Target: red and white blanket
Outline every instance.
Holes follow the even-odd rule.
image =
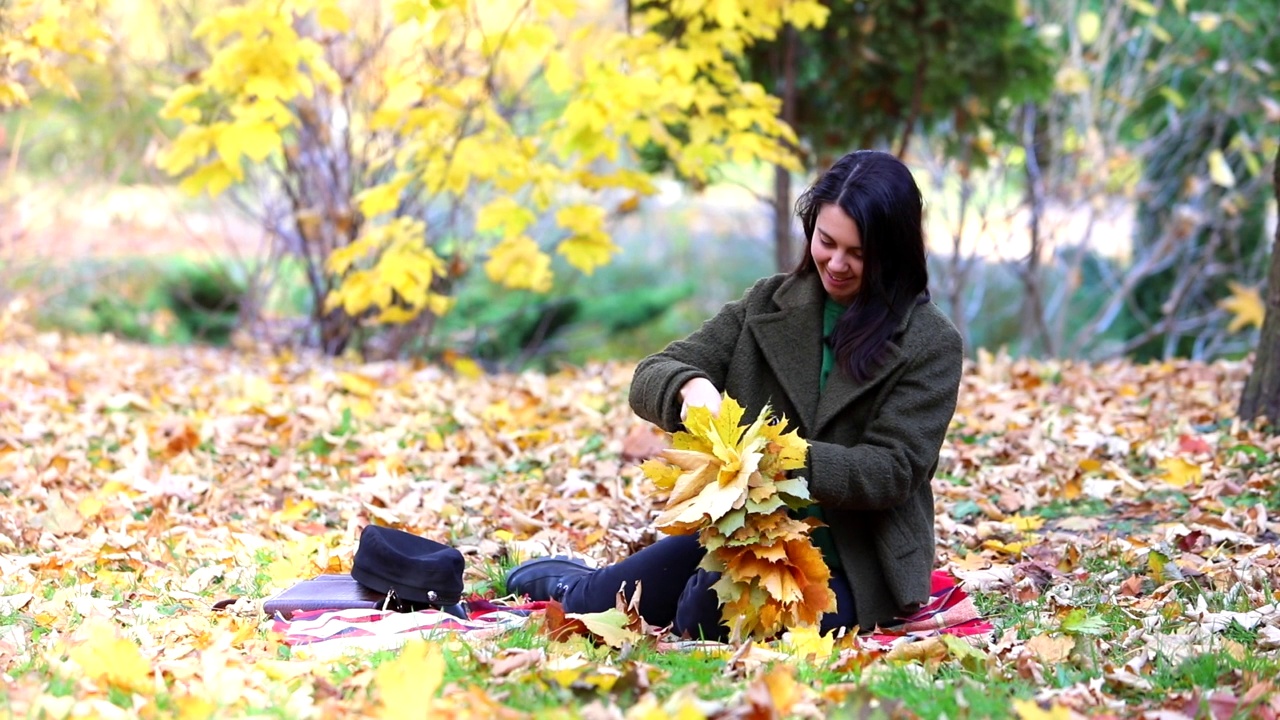
[[[272,619],[271,629],[282,636],[282,642],[310,655],[334,655],[350,650],[371,651],[397,648],[411,638],[461,635],[476,639],[487,638],[521,627],[545,608],[546,603],[536,602],[519,605],[499,605],[476,597],[467,602],[469,617],[464,620],[439,610],[402,613],[373,610],[317,610],[295,614],[291,620]],[[913,615],[892,626],[876,628],[858,639],[884,647],[949,633],[981,643],[990,638],[994,630],[992,624],[980,616],[971,597],[960,588],[948,572],[934,571],[931,601]]]

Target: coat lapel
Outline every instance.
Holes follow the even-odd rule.
[[[815,277],[791,277],[779,287],[774,296],[779,311],[754,316],[747,321],[758,345],[797,413],[802,427],[813,428],[818,408],[818,390],[821,366],[822,305],[825,297],[821,284]]]
[[[886,351],[886,357],[874,374],[867,382],[859,383],[854,380],[846,373],[838,369],[833,369],[828,378],[827,384],[819,400],[814,423],[811,432],[812,437],[818,437],[824,428],[838,417],[847,408],[854,404],[864,393],[873,388],[895,371],[904,360],[904,356],[900,347],[891,341]]]
[[[829,422],[834,420],[865,393],[876,386],[893,373],[905,359],[902,349],[895,341],[902,336],[917,305],[913,303],[908,306],[906,311],[896,328],[887,347],[885,358],[873,375],[864,383],[857,383],[844,372],[834,368],[829,376],[827,384],[818,403],[815,422],[811,434],[816,438]]]

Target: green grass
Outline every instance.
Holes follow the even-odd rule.
[[[959,717],[992,718],[1012,716],[1011,699],[1030,697],[1030,690],[1025,683],[1015,682],[998,676],[972,672],[951,666],[941,668],[935,673],[929,673],[919,665],[905,665],[887,666],[874,672],[864,673],[861,680],[866,683],[872,695],[885,701],[895,701],[921,718],[955,718]]]
[[[36,261],[10,264],[1,278],[10,293],[30,293],[37,298],[33,319],[37,327],[79,333],[110,333],[125,339],[158,344],[226,343],[236,322],[238,305],[244,292],[244,280],[238,269],[230,263],[199,262],[177,255],[161,257],[85,258],[68,261]]]
[[[508,594],[506,579],[511,571],[518,563],[516,559],[506,553],[495,559],[485,558],[480,560],[477,566],[483,578],[475,584],[471,591],[483,596],[504,597]]]

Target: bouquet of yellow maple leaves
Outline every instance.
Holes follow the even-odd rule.
[[[726,395],[716,417],[705,407],[689,408],[684,430],[673,434],[673,446],[642,465],[642,470],[661,489],[671,491],[665,509],[655,522],[659,529],[669,534],[699,533],[699,543],[709,551],[699,567],[722,575],[714,586],[732,642],[771,637],[785,628],[816,627],[824,613],[835,609],[835,597],[829,586],[830,570],[808,536],[812,521],[793,517],[790,511],[812,504],[804,478],[789,478],[787,472],[804,467],[807,443],[794,432],[785,432],[785,420],[776,421],[767,405],[749,426],[742,426],[744,408]]]

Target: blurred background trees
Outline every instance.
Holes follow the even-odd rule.
[[[1274,426],[1280,426],[1280,347],[1280,224],[1275,229],[1275,234],[1267,280],[1267,289],[1265,305],[1265,316],[1252,370],[1243,390],[1238,414],[1242,419],[1249,420],[1264,416]],[[1280,151],[1278,149],[1273,168],[1273,184],[1275,201],[1280,205]]]
[[[159,341],[263,341],[378,356],[473,357],[495,369],[640,355],[689,330],[760,275],[793,265],[802,245],[789,213],[797,188],[848,148],[874,147],[898,153],[917,171],[927,199],[935,300],[955,319],[971,349],[1083,358],[1246,357],[1259,343],[1275,219],[1273,171],[1280,106],[1280,32],[1272,0],[1005,0],[721,1],[704,3],[518,0],[488,3],[304,0],[283,5],[213,0],[12,0],[0,6],[0,172],[0,300],[24,302],[44,325]]]

